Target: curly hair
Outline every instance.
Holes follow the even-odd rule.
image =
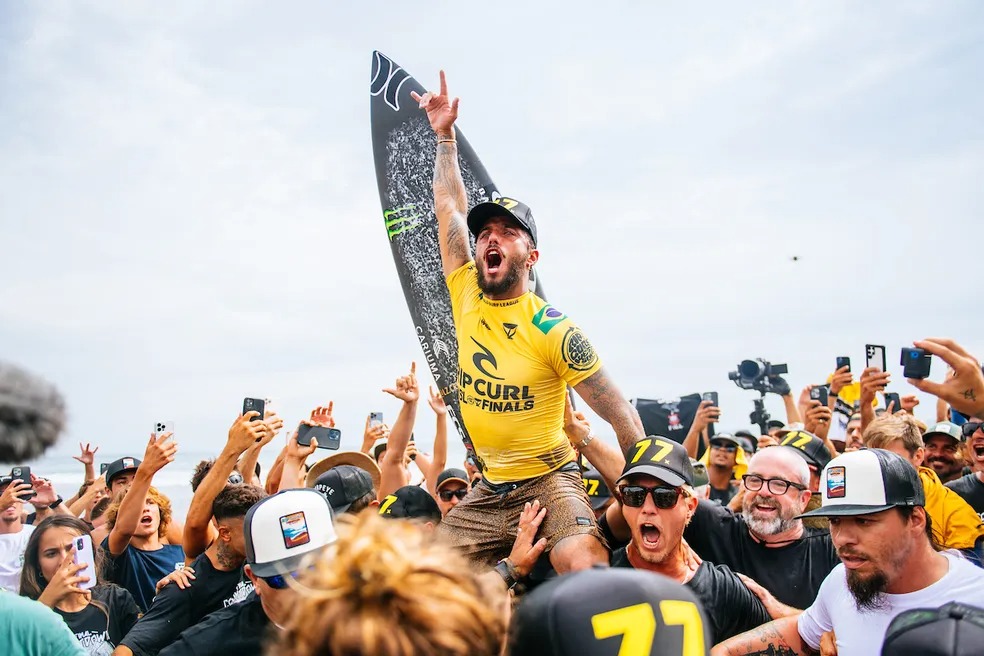
[[[148,491],[146,499],[159,507],[160,517],[160,522],[158,530],[158,536],[163,539],[167,534],[168,528],[172,518],[172,509],[170,501],[168,497],[158,491],[155,487],[151,486]],[[125,497],[125,493],[121,493],[115,498],[105,514],[106,518],[106,524],[112,530],[115,526],[119,509],[122,502]]]
[[[203,459],[194,468],[190,482],[193,493],[196,492],[199,486],[214,464],[215,460],[213,459]]]
[[[250,508],[268,495],[262,487],[244,484],[236,485],[227,485],[215,498],[212,505],[212,513],[216,521],[232,518],[243,519]]]
[[[412,522],[389,522],[372,512],[343,516],[338,519],[338,540],[295,585],[299,597],[287,626],[267,653],[282,656],[298,656],[312,654],[372,654],[382,656],[412,656],[418,654],[437,654],[455,656],[498,656],[505,639],[505,618],[498,608],[495,596],[506,597],[483,583],[479,575],[461,555]]]

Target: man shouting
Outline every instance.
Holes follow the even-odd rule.
[[[575,453],[563,430],[566,388],[571,385],[595,412],[611,424],[624,451],[644,435],[641,420],[605,372],[600,359],[584,333],[564,314],[530,291],[531,270],[538,260],[537,231],[530,208],[516,199],[503,197],[468,208],[466,192],[459,165],[454,124],[458,114],[458,99],[450,100],[442,71],[439,93],[412,94],[425,112],[437,138],[434,189],[442,261],[451,300],[459,353],[458,392],[462,418],[469,430],[484,478],[444,519],[440,531],[475,560],[491,565],[508,554],[515,538],[515,527],[526,502],[539,499],[550,506],[539,533],[546,539],[552,565],[560,573],[608,561],[575,460]],[[476,256],[473,261],[467,232],[476,238]]]

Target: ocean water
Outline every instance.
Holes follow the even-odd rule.
[[[195,467],[203,459],[214,458],[218,452],[199,452],[179,450],[174,461],[158,472],[154,478],[153,485],[170,499],[174,516],[182,519],[186,515],[192,496],[190,481]],[[66,499],[75,495],[84,479],[84,466],[73,458],[79,451],[66,451],[58,449],[47,452],[42,458],[32,461],[18,464],[29,465],[33,474],[50,479],[59,495]],[[139,458],[143,455],[141,447],[140,452],[104,452],[101,448],[95,455],[95,471],[98,476],[100,463],[109,463],[123,457],[135,457]],[[269,453],[263,452],[260,458],[263,478],[276,456],[274,452]],[[8,473],[5,466],[1,471]]]

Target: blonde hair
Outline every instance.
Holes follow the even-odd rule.
[[[900,413],[895,415],[882,415],[871,422],[864,431],[862,437],[865,446],[869,448],[885,448],[899,439],[910,457],[915,456],[916,451],[924,446],[922,434],[918,421],[913,416],[906,413]]]
[[[286,628],[266,653],[281,656],[305,656],[318,653],[399,656],[429,655],[494,656],[500,653],[505,637],[505,621],[489,591],[464,557],[412,522],[393,522],[369,512],[338,517],[338,541],[316,561],[295,586],[298,597]]]
[[[171,504],[168,497],[158,491],[155,487],[151,486],[148,491],[146,499],[152,502],[159,507],[160,515],[160,522],[158,530],[158,538],[164,538],[167,534],[168,528],[172,518],[172,511]],[[115,526],[119,509],[126,494],[129,490],[125,492],[119,493],[105,513],[106,520],[106,524],[112,530]]]

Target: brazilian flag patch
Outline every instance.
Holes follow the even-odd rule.
[[[548,304],[543,307],[533,316],[532,321],[533,325],[545,335],[558,324],[566,319],[567,315],[552,306]]]

